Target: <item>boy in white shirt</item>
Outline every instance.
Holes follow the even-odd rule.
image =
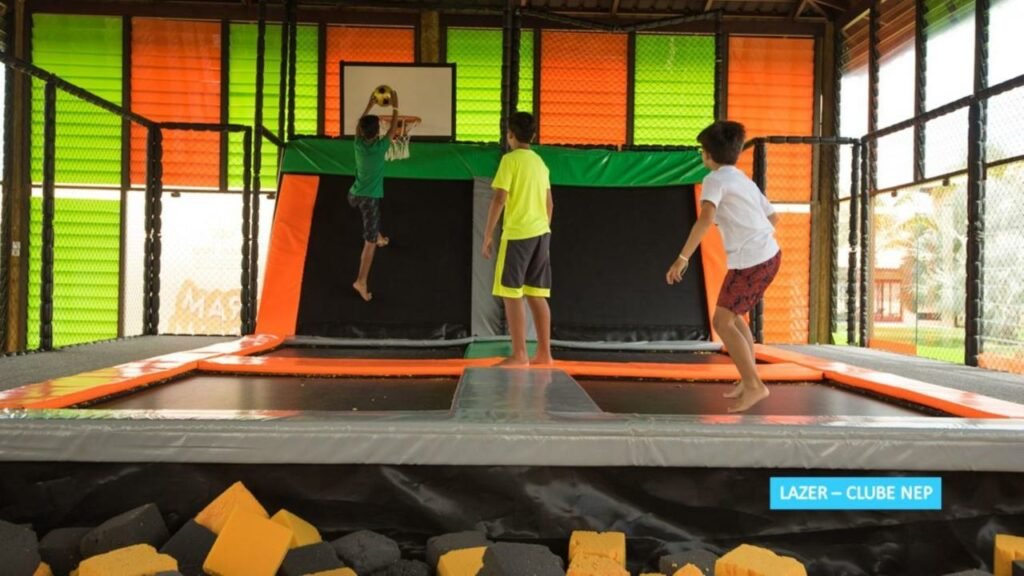
[[[772,206],[756,184],[735,166],[745,141],[745,130],[742,124],[719,120],[698,134],[703,162],[712,171],[704,178],[700,214],[677,258],[666,274],[668,284],[680,282],[689,260],[712,224],[717,224],[727,255],[728,272],[722,286],[712,322],[742,378],[736,387],[724,396],[736,400],[729,409],[730,413],[746,411],[769,396],[769,391],[756,372],[753,335],[743,317],[759,302],[780,268],[781,253],[774,236],[777,216]]]

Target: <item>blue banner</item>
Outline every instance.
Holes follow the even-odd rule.
[[[770,509],[775,510],[942,510],[942,485],[940,477],[772,477],[770,481]]]

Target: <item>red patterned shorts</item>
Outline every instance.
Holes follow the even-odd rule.
[[[770,259],[760,264],[745,269],[730,269],[723,282],[717,303],[718,307],[726,308],[739,316],[750,312],[762,297],[778,272],[781,262],[781,251]]]

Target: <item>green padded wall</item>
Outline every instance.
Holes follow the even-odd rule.
[[[120,200],[57,198],[55,202],[54,236],[54,308],[53,323],[54,345],[58,347],[115,338],[118,333],[120,215]],[[42,199],[34,196],[31,200],[30,276],[28,318],[28,347],[37,349],[39,341]],[[111,192],[113,198],[119,192]]]
[[[232,23],[230,27],[229,70],[229,122],[252,126],[255,110],[255,85],[257,50],[257,24]],[[318,30],[316,26],[299,26],[296,44],[296,86],[295,129],[297,134],[315,135],[317,130],[318,110]],[[279,124],[280,59],[281,41],[280,26],[268,26],[266,33],[266,44],[264,108],[264,125],[276,134]],[[232,134],[229,138],[228,170],[230,188],[242,188],[243,162],[242,134]],[[264,140],[261,185],[263,190],[276,188],[277,149]]]
[[[715,77],[715,44],[713,36],[701,36],[642,34],[636,38],[634,106],[634,143],[648,145],[697,145],[696,136],[701,130],[714,121]]]
[[[501,105],[502,45],[502,31],[497,29],[465,28],[447,28],[447,61],[456,64],[456,140],[463,141],[493,142],[498,141]],[[518,101],[518,109],[522,111],[533,111],[533,30],[524,30],[521,36],[520,61],[520,81]]]
[[[38,66],[117,104],[122,103],[122,19],[118,17],[74,16],[47,14],[34,14],[32,31],[32,61]],[[121,121],[120,117],[59,91],[56,111],[58,115],[55,166],[57,184],[79,184],[121,186]],[[32,177],[34,182],[42,182],[42,169],[44,84],[34,79],[32,110]]]

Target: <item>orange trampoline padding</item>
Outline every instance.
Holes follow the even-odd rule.
[[[257,316],[256,332],[281,335],[291,335],[295,333],[303,276],[313,214],[319,186],[319,176],[289,174],[283,178],[272,227],[262,295]]]
[[[727,273],[726,255],[723,243],[717,227],[711,227],[701,242],[700,249],[701,259],[704,275],[705,290],[707,297],[708,319],[713,317],[722,284]],[[701,209],[701,197],[702,187],[698,184],[695,188],[695,194],[698,216]],[[713,341],[721,341],[713,326],[709,323],[712,333]]]
[[[331,26],[327,30],[326,45],[325,120],[325,134],[332,136],[340,135],[340,65],[342,61],[357,63],[369,62],[380,63],[411,63],[415,61],[415,34],[413,28],[394,28]]]
[[[131,107],[133,111],[156,121],[219,123],[221,118],[221,24],[217,22],[135,18],[132,22],[131,83]],[[220,133],[214,132],[163,131],[163,185],[169,187],[180,186],[219,187]],[[144,184],[146,175],[146,151],[147,129],[132,125],[131,180],[133,184]]]
[[[539,136],[542,143],[563,144],[624,144],[626,140],[628,38],[627,34],[544,30],[541,37],[540,126]]]
[[[923,382],[891,374],[879,372],[772,347],[756,345],[756,355],[758,359],[770,362],[788,362],[823,371],[825,378],[852,387],[907,401],[966,418],[1024,418],[1024,405]]]

